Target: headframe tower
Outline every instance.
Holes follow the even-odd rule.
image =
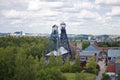
[[[60,41],[60,46],[63,46],[68,52],[68,54],[71,58],[72,56],[69,43],[68,38],[66,33],[66,29],[64,28],[66,28],[66,24],[63,22],[60,24],[61,28]]]

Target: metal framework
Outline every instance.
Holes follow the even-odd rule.
[[[52,31],[48,44],[47,48],[46,53],[50,53],[49,52],[54,50],[58,52],[58,50],[60,47],[64,47],[68,52],[69,56],[72,57],[72,56],[69,44],[68,37],[67,36],[65,26],[66,28],[66,24],[64,22],[60,24],[61,28],[61,32],[60,37],[59,39],[58,26],[57,25],[53,25],[52,27]]]
[[[66,29],[64,28],[66,28],[66,24],[63,22],[60,24],[61,28],[60,41],[60,46],[62,46],[67,50],[70,57],[72,57],[72,56],[69,43],[68,38],[66,33]]]
[[[50,36],[50,38],[48,42],[48,45],[46,50],[46,54],[53,50],[56,50],[57,51],[59,47],[59,39],[58,26],[57,25],[53,25],[52,28],[52,32]]]

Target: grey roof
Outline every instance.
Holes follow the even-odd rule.
[[[98,54],[99,52],[100,51],[96,49],[93,45],[94,44],[90,44],[90,46],[89,46],[83,50],[80,54],[80,56],[94,56],[95,52],[96,53]]]
[[[120,55],[120,50],[108,50],[108,57],[119,57]]]
[[[92,44],[86,48],[85,49],[84,51],[98,51],[98,49],[96,49]]]
[[[95,53],[97,53],[98,55],[99,51],[82,51],[80,54],[80,56],[94,56]]]

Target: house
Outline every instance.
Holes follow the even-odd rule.
[[[108,51],[108,60],[111,61],[116,62],[114,60],[118,57],[120,56],[120,50],[116,50],[110,49]]]
[[[116,50],[110,49],[108,51],[108,62],[107,73],[111,74],[115,74],[111,76],[116,76],[120,70],[120,50]]]
[[[96,55],[96,61],[98,57],[97,56],[100,52],[94,45],[94,43],[91,43],[90,45],[81,52],[80,53],[80,60],[81,62],[83,58],[84,61],[86,59],[87,60],[91,57]]]

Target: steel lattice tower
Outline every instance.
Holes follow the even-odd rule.
[[[56,50],[57,51],[59,47],[59,39],[58,26],[57,25],[53,25],[52,27],[52,31],[48,44],[47,48],[46,53],[48,53],[53,50]]]
[[[65,26],[66,28],[66,24],[64,22],[60,24],[61,28],[60,41],[60,46],[62,46],[67,50],[70,57],[72,57],[72,56],[69,44],[68,37],[67,36]]]

